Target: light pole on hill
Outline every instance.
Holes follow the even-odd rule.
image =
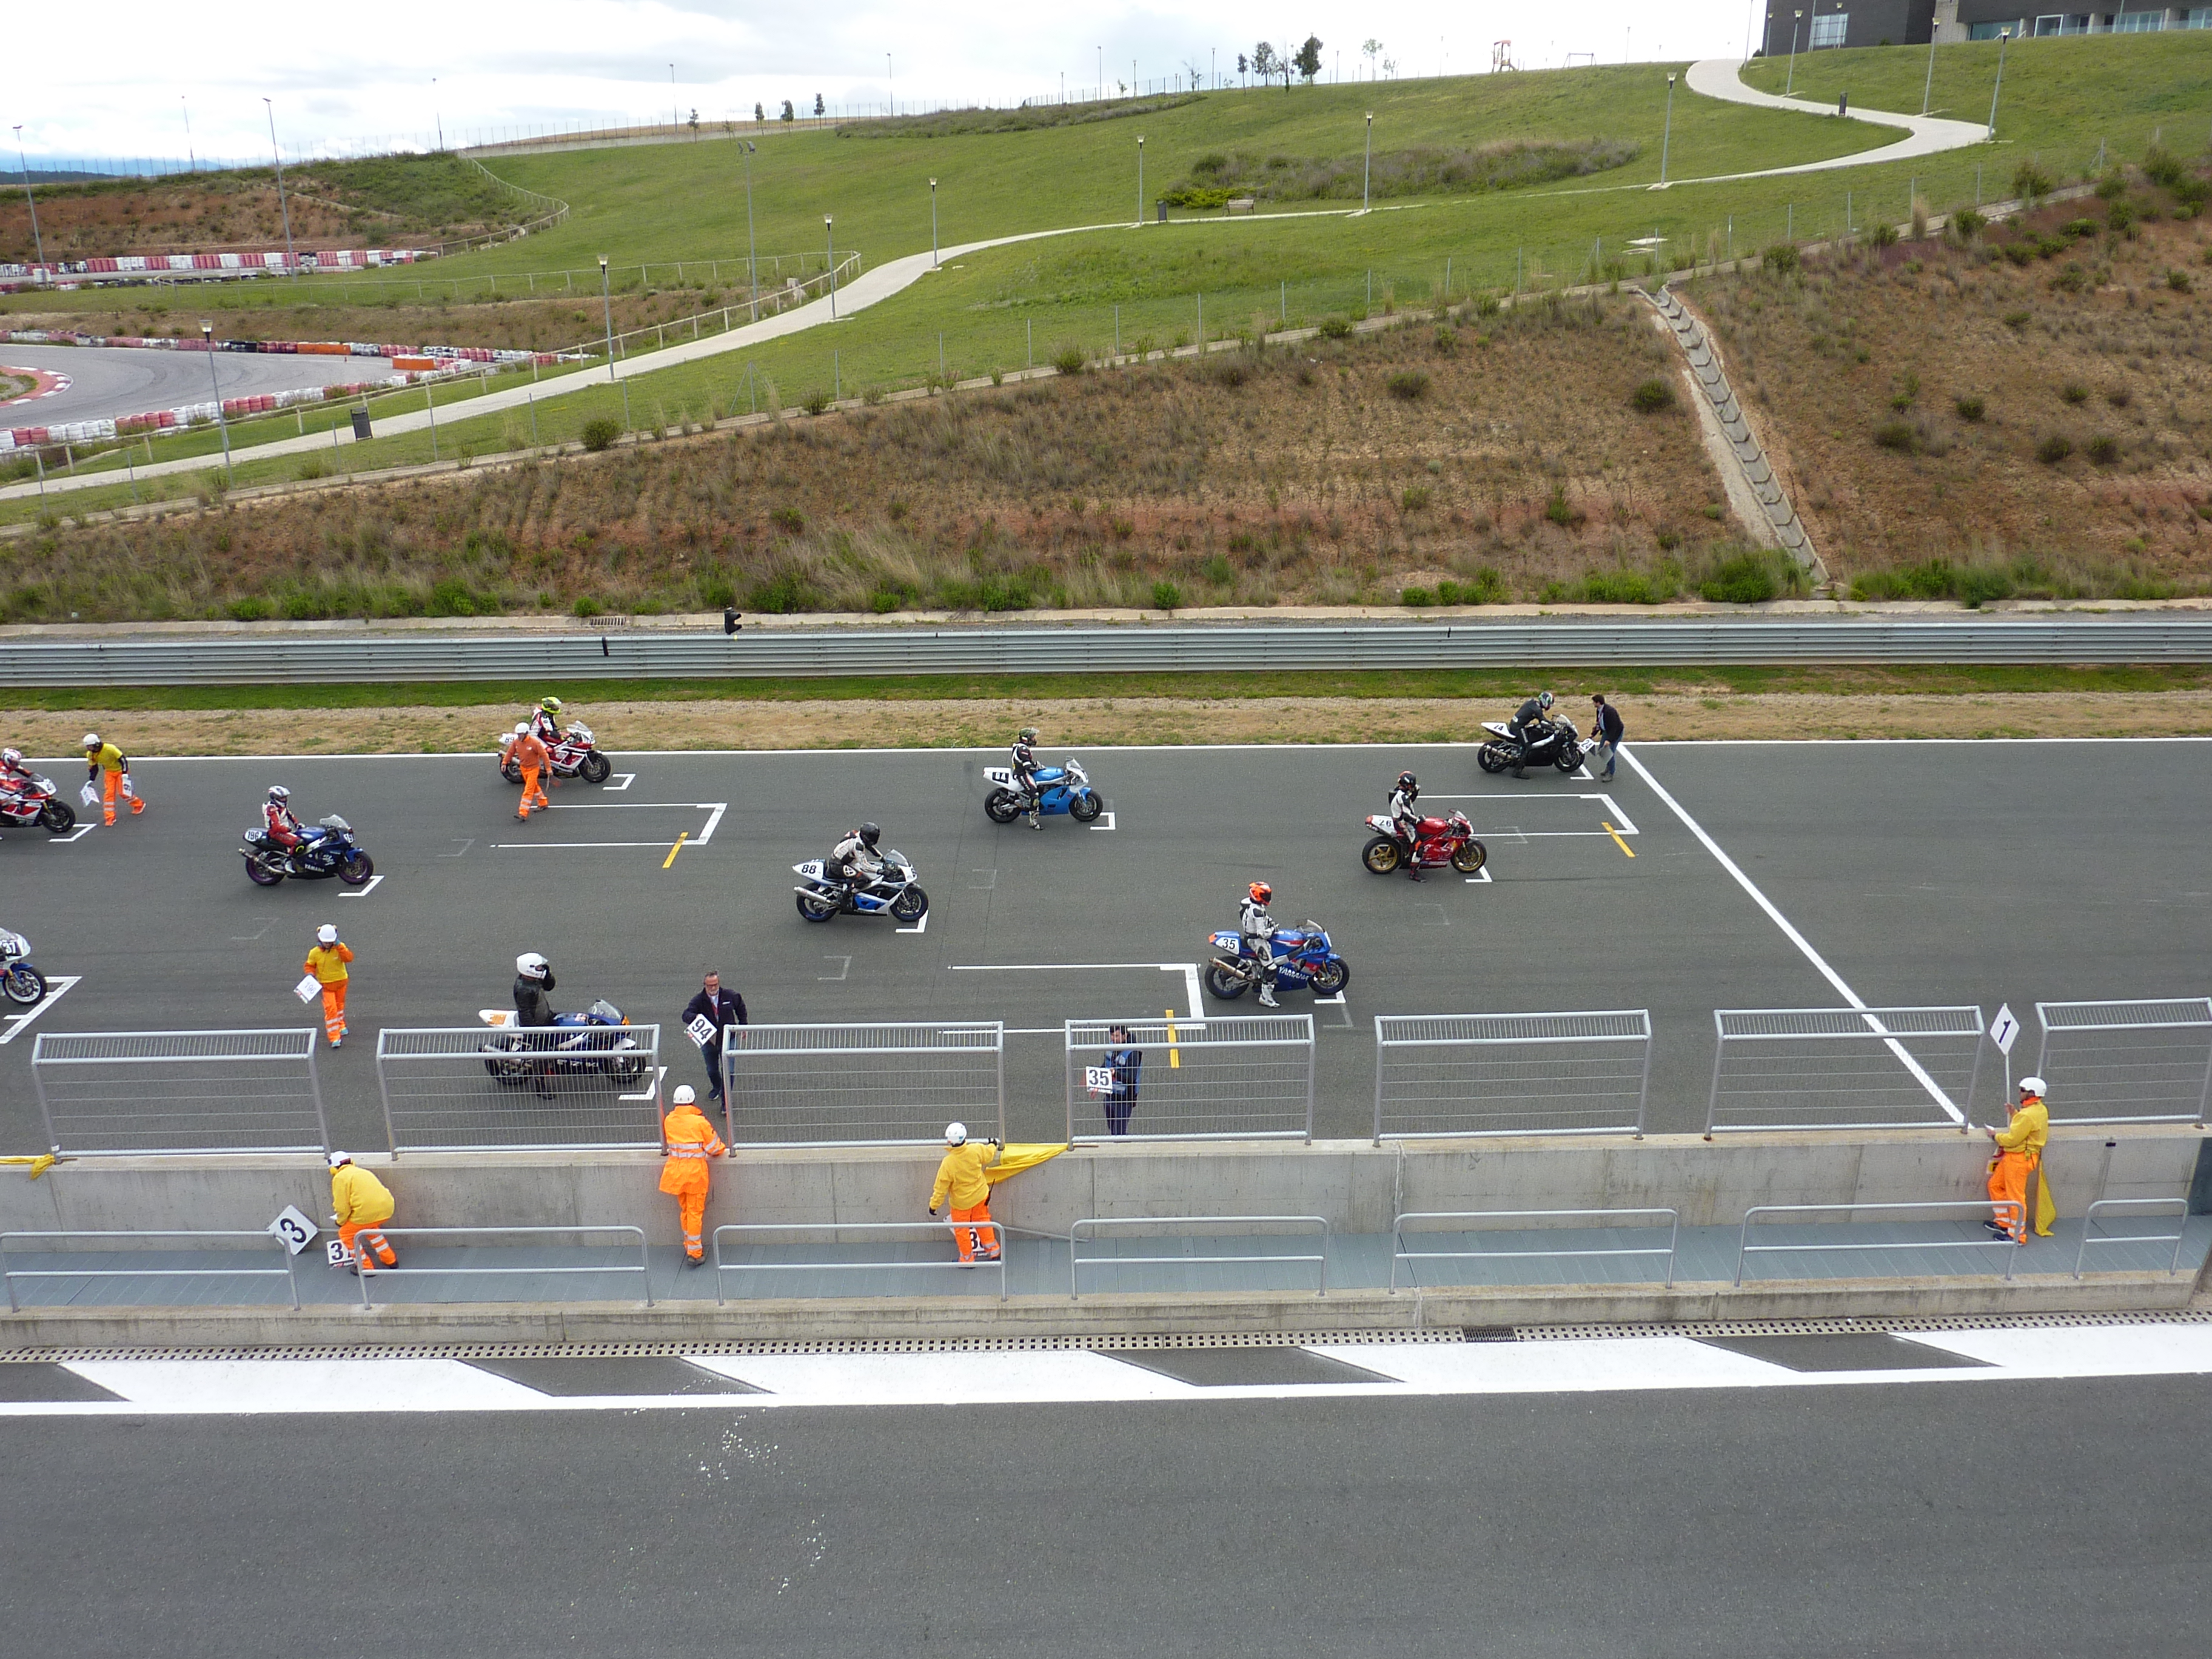
[[[1798,23],[1803,17],[1802,10],[1794,10],[1793,15],[1793,27],[1789,70],[1785,83],[1785,96],[1790,95],[1794,88],[1794,62],[1799,31]]]
[[[751,140],[741,141],[741,154],[744,162],[746,183],[748,223],[749,320],[757,321],[757,248],[754,218],[750,160],[757,148]]]
[[[1373,114],[1371,111],[1365,113],[1365,145],[1363,166],[1363,212],[1370,207],[1370,186],[1371,176],[1371,149]]]
[[[1660,184],[1663,186],[1668,181],[1668,167],[1671,134],[1671,108],[1676,78],[1671,72],[1667,78],[1668,91],[1665,125],[1662,133],[1662,150]]]
[[[212,325],[210,321],[203,319],[201,323],[204,347],[207,353],[210,365],[211,388],[214,392],[216,413],[222,436],[227,477],[233,476],[231,453],[228,440],[227,419],[216,373],[215,355],[212,344]]]
[[[1140,228],[1144,222],[1144,187],[1143,184],[1144,137],[1140,135],[1137,139],[1137,183],[1136,222]]]
[[[1992,101],[1987,132],[1988,138],[1995,140],[1997,110],[2006,52],[2011,31],[2006,28],[2000,33],[2000,60],[1992,95]]]
[[[828,276],[831,320],[836,320],[836,264],[834,255],[834,233],[831,216],[825,215],[824,221],[828,264]]]
[[[441,110],[438,108],[434,89],[434,121],[436,128],[439,150],[441,154],[445,148],[442,135],[442,123]],[[437,77],[432,77],[431,85],[434,90],[437,82]]]
[[[289,218],[280,149],[277,145],[273,118],[273,102],[264,96],[264,101],[267,110],[280,198],[280,208],[286,240],[287,263],[290,275],[295,281],[298,273]]]
[[[1930,48],[1923,89],[1923,102],[1921,115],[1925,116],[1929,113],[1932,97],[1932,80],[1936,60],[1936,41],[1931,30]]]
[[[624,431],[629,429],[629,409],[627,394],[627,382],[615,373],[615,343],[611,327],[611,290],[608,258],[601,254],[599,258],[603,286],[603,313],[605,317],[611,381],[619,385],[623,398]]]
[[[933,176],[930,179],[933,246],[933,270],[939,269],[939,262],[937,207],[937,196],[938,180]]]
[[[42,269],[44,264],[42,239],[36,217],[34,196],[21,141],[21,124],[13,127],[18,142],[19,167],[26,191],[38,263]],[[42,270],[40,280],[44,280]]]

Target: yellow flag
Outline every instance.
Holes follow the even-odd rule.
[[[1045,1162],[1067,1150],[1065,1143],[1030,1144],[1009,1143],[1003,1150],[999,1161],[982,1171],[986,1182],[994,1186],[1012,1176]]]

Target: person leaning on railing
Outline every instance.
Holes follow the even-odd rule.
[[[678,1199],[688,1267],[704,1266],[703,1217],[711,1182],[708,1159],[726,1155],[727,1148],[696,1108],[695,1090],[682,1085],[673,1092],[672,1109],[664,1120],[665,1152],[659,1190]]]
[[[2056,1206],[2041,1170],[2042,1155],[2049,1138],[2049,1117],[2043,1097],[2046,1084],[2038,1076],[2021,1079],[2018,1104],[2007,1104],[2008,1124],[2004,1129],[1984,1126],[1996,1149],[1989,1166],[1988,1192],[1995,1212],[1988,1231],[2018,1243],[2025,1242],[2025,1226],[2031,1181],[2035,1191],[2035,1231],[2039,1237],[2051,1237]]]
[[[939,1205],[950,1199],[950,1212],[961,1267],[969,1267],[1000,1259],[1000,1249],[988,1210],[989,1183],[983,1171],[997,1163],[1004,1152],[1002,1141],[969,1144],[966,1125],[957,1121],[948,1124],[945,1134],[948,1150],[941,1159],[927,1207],[933,1218]]]

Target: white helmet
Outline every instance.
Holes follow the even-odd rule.
[[[672,1097],[672,1103],[678,1106],[696,1103],[696,1091],[689,1085],[679,1085],[674,1091]]]
[[[969,1135],[965,1123],[953,1121],[947,1124],[945,1133],[945,1138],[949,1146],[963,1146]]]
[[[550,963],[545,957],[538,952],[525,952],[516,958],[517,973],[522,977],[536,980],[543,980],[550,975]]]
[[[330,1167],[333,1170],[352,1163],[352,1156],[345,1152],[333,1150],[327,1154],[327,1161]]]
[[[2045,1080],[2038,1076],[2030,1076],[2021,1079],[2019,1085],[2020,1092],[2026,1097],[2031,1095],[2039,1098],[2043,1096],[2047,1086]]]
[[[334,924],[325,923],[319,927],[317,933],[317,938],[319,943],[326,945],[337,944],[338,940],[338,934]]]
[[[270,786],[268,793],[268,798],[271,802],[281,803],[289,801],[290,793],[288,787],[281,785]]]
[[[526,721],[518,723],[514,729],[514,735],[520,736],[524,736],[528,734],[530,728],[528,723]]]
[[[12,769],[20,767],[23,759],[20,750],[11,747],[0,750],[0,763]]]
[[[81,746],[86,750],[96,750],[101,746],[102,740],[97,732],[88,732],[82,738]]]

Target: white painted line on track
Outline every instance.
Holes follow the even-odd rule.
[[[727,809],[727,802],[697,804],[709,811],[709,816],[706,825],[699,836],[690,843],[693,848],[702,847],[708,843]]]
[[[1865,1010],[1868,1006],[1676,799],[1662,787],[1625,743],[1616,752],[1669,809],[1853,1009]],[[1890,1036],[1886,1046],[1954,1123],[1965,1123],[1966,1115],[1897,1038]],[[1869,1029],[1885,1036],[1879,1021],[1869,1018]]]
[[[936,1405],[1024,1402],[1060,1400],[1133,1401],[1191,1397],[1200,1391],[1191,1385],[1086,1350],[964,1352],[904,1355],[699,1356],[690,1362],[768,1391],[771,1396],[800,1398],[816,1405]]]
[[[240,1410],[291,1413],[447,1411],[519,1407],[543,1401],[534,1391],[456,1360],[422,1358],[366,1363],[337,1359],[284,1360],[110,1360],[73,1362],[76,1374],[143,1408],[172,1412],[228,1413]]]
[[[1107,811],[1102,813],[1102,821],[1094,823],[1089,827],[1094,831],[1111,831],[1116,830],[1116,813],[1112,811]]]
[[[602,786],[602,793],[623,793],[630,788],[638,775],[633,772],[613,774],[606,783]]]
[[[351,891],[343,891],[337,896],[341,898],[366,898],[386,878],[382,874],[376,874],[372,876],[369,881],[358,890]]]
[[[1486,863],[1484,867],[1474,875],[1464,878],[1467,884],[1490,884],[1493,880]]]
[[[601,810],[651,810],[705,811],[709,816],[700,834],[685,843],[693,849],[708,844],[727,809],[727,802],[641,801],[637,802],[589,802],[562,803],[538,810],[542,813]],[[656,841],[540,841],[487,843],[489,850],[606,848],[616,849],[649,848],[665,852],[671,842],[665,837]]]
[[[665,1079],[669,1066],[664,1065],[658,1067],[652,1085],[644,1090],[635,1092],[620,1094],[617,1098],[629,1102],[638,1102],[657,1099],[661,1084]]]
[[[9,1021],[5,1030],[0,1032],[0,1047],[12,1042],[21,1031],[53,1006],[67,991],[81,981],[82,975],[56,975],[46,980],[46,994],[39,1004]]]
[[[79,825],[74,831],[64,836],[51,837],[46,845],[67,845],[74,843],[87,836],[94,826],[88,822]]]
[[[914,934],[918,935],[926,933],[930,913],[926,910],[914,926],[898,927],[895,931],[902,934]]]
[[[824,955],[824,960],[836,960],[842,963],[839,974],[817,975],[817,981],[824,982],[839,982],[848,980],[852,957],[848,955]]]
[[[1194,962],[1181,963],[1140,963],[1010,964],[947,964],[949,971],[1000,971],[1025,973],[1052,971],[1102,971],[1148,969],[1183,975],[1188,999],[1188,1018],[1195,1020],[1204,1018],[1200,1000],[1200,966]]]

